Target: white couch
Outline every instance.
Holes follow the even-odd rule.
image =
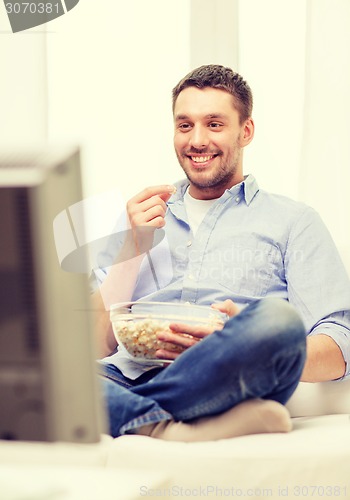
[[[0,442],[0,498],[6,500],[32,498],[78,499],[93,500],[102,498],[108,491],[108,498],[125,500],[143,497],[170,498],[226,497],[273,498],[350,498],[350,384],[350,380],[311,384],[301,382],[287,405],[293,420],[293,430],[286,434],[259,434],[214,442],[188,443],[165,442],[147,437],[131,435],[113,439],[105,435],[97,445],[74,445],[59,443],[49,444]],[[28,493],[28,486],[51,489],[50,495],[19,496],[18,489],[24,485]],[[55,488],[56,496],[52,496],[52,484]],[[11,492],[7,497],[2,493]]]
[[[273,498],[289,497],[310,498],[350,498],[350,380],[321,383],[300,383],[287,405],[293,420],[293,430],[287,434],[261,434],[211,442],[193,443],[171,443],[140,436],[124,436],[110,442],[106,464],[107,468],[116,468],[126,465],[145,470],[163,472],[169,475],[171,488],[166,492],[148,490],[148,496],[165,493],[165,497],[185,496],[192,498],[201,496],[216,497],[244,496],[254,498],[268,497]],[[350,275],[350,252],[344,248],[342,255]],[[140,493],[146,493],[148,489],[142,489]]]
[[[293,431],[287,434],[262,434],[218,441],[189,444],[171,443],[140,436],[124,436],[113,441],[110,446],[106,466],[116,468],[126,464],[139,468],[170,473],[174,494],[181,488],[193,491],[193,497],[198,496],[200,491],[214,492],[217,487],[218,496],[226,496],[218,491],[223,489],[228,497],[230,488],[239,489],[236,495],[259,497],[264,495],[274,498],[279,498],[288,490],[291,497],[298,496],[299,487],[305,488],[300,492],[299,497],[328,496],[340,498],[350,498],[350,380],[345,382],[316,384],[301,384],[288,404],[292,416],[304,413],[302,409],[306,402],[306,417],[293,416]]]
[[[6,500],[51,498],[47,492],[61,491],[60,500],[71,499],[98,500],[109,491],[108,498],[124,500],[146,497],[166,498],[181,497],[189,498],[204,497],[213,498],[243,496],[254,498],[266,497],[279,499],[284,496],[291,498],[350,498],[350,380],[346,381],[311,384],[301,383],[288,404],[293,420],[293,430],[286,434],[260,434],[212,442],[190,443],[167,442],[146,437],[131,435],[113,439],[108,436],[103,436],[100,443],[88,445],[5,442],[0,442],[0,498]],[[37,495],[20,496],[17,491],[23,489],[27,492],[34,491]],[[4,496],[5,487],[18,495]],[[48,496],[37,494],[43,490]]]

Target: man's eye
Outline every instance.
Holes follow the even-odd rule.
[[[222,127],[222,124],[220,123],[215,122],[211,122],[210,124],[209,122],[209,127],[212,128],[218,128]]]
[[[191,127],[192,126],[188,123],[181,123],[183,124],[179,124],[178,128],[183,131],[186,131],[190,129]]]

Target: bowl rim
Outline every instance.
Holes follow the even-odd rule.
[[[110,307],[110,316],[112,317],[117,314],[120,316],[124,315],[127,316],[133,314],[134,316],[139,315],[143,316],[146,314],[153,314],[150,312],[132,312],[131,307],[136,304],[158,306],[165,309],[165,306],[170,306],[174,308],[174,312],[169,312],[165,313],[161,311],[158,313],[152,313],[156,316],[165,318],[170,318],[177,314],[176,309],[180,312],[187,306],[189,310],[193,309],[193,314],[195,317],[196,311],[205,311],[209,312],[212,311],[217,320],[225,322],[229,317],[227,314],[212,307],[210,305],[194,304],[187,302],[173,301],[175,302],[164,301],[166,302],[155,301],[137,300],[135,301],[128,301],[112,304]],[[202,320],[210,319],[201,316]],[[124,309],[124,312],[120,311],[119,313],[116,311]]]
[[[120,307],[125,307],[137,304],[157,305],[162,306],[166,305],[186,307],[191,307],[200,309],[204,310],[205,309],[213,309],[219,312],[218,310],[213,308],[209,305],[195,304],[188,302],[172,301],[174,302],[166,301],[161,302],[159,301],[152,301],[138,300],[133,301],[129,301],[119,302],[110,305],[110,310]]]

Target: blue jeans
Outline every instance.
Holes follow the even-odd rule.
[[[256,398],[272,399],[284,404],[291,396],[299,382],[305,360],[306,350],[305,329],[301,320],[291,305],[282,299],[267,298],[253,302],[234,317],[229,319],[221,331],[216,331],[183,353],[169,367],[150,370],[135,381],[127,379],[114,365],[100,365],[103,375],[103,389],[110,422],[110,434],[115,437],[128,433],[143,425],[171,419],[185,421],[221,413],[247,399]]]

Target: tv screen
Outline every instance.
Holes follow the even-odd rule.
[[[65,213],[69,219],[69,207],[83,200],[79,148],[46,148],[39,151],[0,153],[0,355],[0,439],[45,441],[98,442],[104,429],[105,417],[95,366],[96,352],[90,317],[88,278],[86,274],[72,270],[68,272],[61,268],[56,249],[56,243],[64,247],[65,243],[75,237],[74,228],[54,234],[54,219]],[[79,235],[84,231],[80,219]],[[86,258],[81,251],[80,259]]]

